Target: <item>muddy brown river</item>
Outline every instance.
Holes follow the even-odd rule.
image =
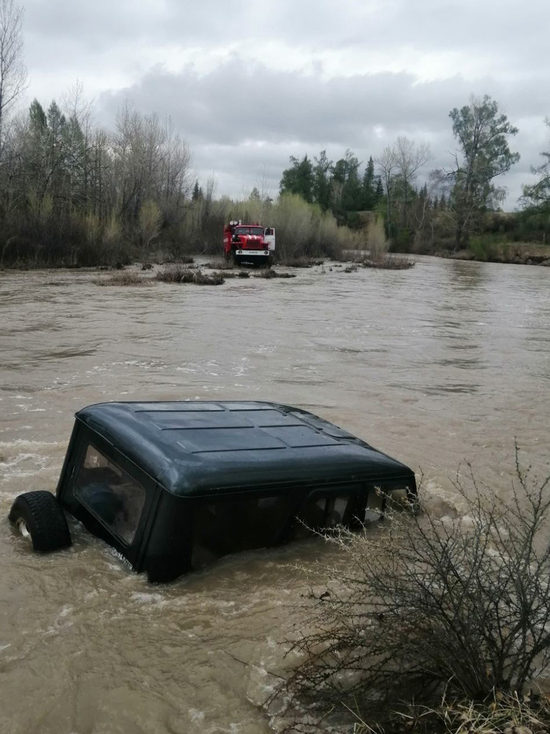
[[[411,271],[362,271],[348,274],[326,266],[300,271],[293,280],[230,280],[218,288],[156,283],[148,287],[99,287],[93,282],[110,274],[76,271],[0,273],[0,733],[49,734],[261,734],[278,725],[260,707],[286,666],[281,643],[287,637],[307,582],[297,566],[312,567],[316,560],[337,562],[336,551],[315,538],[281,548],[235,555],[171,585],[152,585],[132,572],[113,550],[72,523],[73,548],[50,556],[33,554],[5,520],[14,497],[25,490],[55,489],[76,409],[95,402],[111,400],[258,399],[293,404],[320,414],[422,472],[432,511],[446,514],[455,501],[451,481],[461,460],[471,460],[479,476],[500,492],[507,492],[513,468],[514,436],[539,474],[549,470],[550,396],[550,270],[543,268],[474,263],[422,258]]]

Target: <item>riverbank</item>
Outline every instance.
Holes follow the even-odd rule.
[[[473,245],[470,249],[463,249],[455,252],[449,251],[435,251],[433,256],[447,259],[508,264],[550,266],[550,246],[530,244],[517,244],[512,243],[508,244],[480,246]]]

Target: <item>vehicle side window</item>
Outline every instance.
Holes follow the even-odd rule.
[[[128,544],[133,541],[144,505],[146,496],[144,488],[132,478],[122,469],[97,450],[93,445],[88,444],[83,463],[79,469],[74,490],[75,495],[83,505],[111,529],[114,534]]]
[[[297,516],[298,521],[295,525],[293,536],[296,539],[307,537],[313,532],[319,532],[323,530],[346,524],[348,520],[350,500],[350,496],[326,496],[322,497],[316,497],[307,499]]]
[[[277,541],[289,517],[292,507],[291,499],[287,496],[275,496],[259,497],[247,496],[242,498],[206,503],[197,508],[195,515],[195,528],[192,564],[194,568],[200,567],[219,557],[242,550],[270,546]]]

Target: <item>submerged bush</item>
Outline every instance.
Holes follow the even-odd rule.
[[[150,279],[145,279],[141,277],[136,273],[132,272],[121,272],[113,275],[108,279],[96,281],[96,284],[102,286],[128,286],[150,284]]]
[[[214,273],[212,274],[224,278],[233,278],[246,279],[250,277],[249,271],[245,270],[234,270],[232,271],[225,271],[222,273]]]
[[[298,268],[310,268],[315,266],[319,266],[324,264],[323,260],[305,257],[295,257],[293,258],[277,258],[277,264],[283,266]]]
[[[178,266],[174,266],[158,272],[155,277],[159,281],[171,283],[191,283],[199,285],[219,285],[224,283],[224,278],[220,273],[206,274],[200,270],[192,270],[188,268]]]
[[[295,278],[297,274],[276,271],[272,269],[266,269],[254,275],[255,278],[270,279],[279,278],[283,279],[287,278]]]
[[[409,269],[415,266],[415,262],[404,257],[386,254],[373,260],[370,253],[360,252],[345,253],[347,254],[343,257],[344,262],[350,262],[356,265],[366,268],[391,269],[396,270]]]
[[[205,263],[204,267],[212,269],[221,270],[231,270],[235,269],[235,263],[231,260],[227,260],[221,259],[219,260],[212,261]]]
[[[328,589],[313,602],[303,631],[290,649],[304,656],[285,684],[284,694],[322,713],[343,703],[357,711],[366,712],[381,704],[407,700],[432,705],[444,691],[448,702],[485,702],[493,697],[522,696],[530,684],[550,671],[550,477],[536,482],[518,463],[510,496],[503,498],[478,483],[470,469],[467,482],[459,478],[456,485],[464,511],[460,517],[436,517],[428,512],[408,513],[395,512],[376,531],[356,534],[341,530],[328,539],[343,548],[347,570],[334,569]],[[466,728],[459,731],[499,731],[495,729]]]

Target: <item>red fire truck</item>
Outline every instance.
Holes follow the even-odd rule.
[[[226,259],[233,259],[236,264],[259,265],[269,265],[275,248],[275,228],[265,228],[259,224],[244,224],[240,221],[231,221],[224,228],[223,238],[224,252]]]

